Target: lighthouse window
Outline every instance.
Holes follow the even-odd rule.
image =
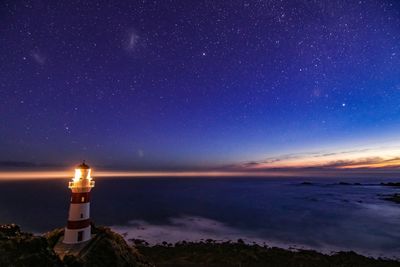
[[[83,218],[83,213],[81,213],[80,216],[80,218]]]
[[[81,197],[81,202],[84,202],[85,201],[85,197]]]

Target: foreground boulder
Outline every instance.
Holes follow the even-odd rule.
[[[88,267],[101,266],[126,267],[130,266],[135,267],[148,267],[153,266],[134,248],[128,245],[120,235],[113,232],[108,228],[104,227],[92,227],[93,238],[76,253],[61,253],[63,262],[67,267]],[[56,248],[56,252],[61,256],[57,248],[57,244],[60,244],[63,237],[63,229],[58,229],[46,234],[50,244]]]

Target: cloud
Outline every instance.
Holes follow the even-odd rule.
[[[371,149],[365,148],[367,149],[360,149],[350,150],[335,152],[320,154],[318,154],[314,157],[322,157],[331,156],[342,155],[354,153],[367,152],[373,150]]]
[[[347,150],[328,152],[310,152],[286,154],[268,158],[258,161],[251,161],[238,164],[231,166],[232,169],[262,170],[283,169],[300,169],[304,168],[311,169],[339,169],[362,168],[396,168],[400,167],[400,146],[383,146],[381,147],[374,147],[358,149]]]
[[[396,157],[388,159],[384,159],[379,157],[372,157],[374,158],[369,158],[353,160],[345,160],[328,163],[329,164],[324,165],[324,167],[348,168],[399,168],[400,166],[400,158]]]
[[[367,166],[374,165],[374,164],[386,162],[387,161],[379,157],[373,157],[371,158],[364,158],[353,160],[342,160],[332,161],[322,165],[319,167],[332,168],[346,168],[362,166]]]
[[[260,161],[256,161],[246,162],[241,164],[242,167],[256,167],[260,165],[272,164],[275,163],[282,162],[293,159],[298,159],[302,158],[306,156],[312,156],[316,154],[315,152],[311,152],[309,153],[296,153],[286,154],[275,157],[271,157],[264,159]]]

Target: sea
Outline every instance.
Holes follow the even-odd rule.
[[[381,178],[355,179],[325,178],[266,178],[236,177],[212,178],[208,177],[150,178],[96,178],[96,187],[92,190],[91,209],[91,216],[95,225],[108,226],[124,236],[127,241],[134,239],[142,239],[151,244],[166,242],[171,243],[182,241],[197,241],[212,239],[220,242],[241,239],[246,243],[294,249],[312,249],[325,253],[331,253],[339,251],[353,251],[368,256],[400,259],[400,205],[383,199],[388,195],[400,192],[399,188],[380,185],[384,182],[393,182],[397,179]],[[35,180],[0,181],[0,223],[16,223],[25,231],[40,234],[66,225],[70,195],[68,187],[68,179]]]

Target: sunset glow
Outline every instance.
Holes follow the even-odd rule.
[[[132,177],[136,178],[145,177],[214,177],[236,177],[253,176],[257,177],[270,176],[289,176],[294,174],[290,172],[263,172],[227,171],[202,171],[180,172],[162,172],[148,171],[150,172],[142,171],[96,171],[96,178],[101,177],[125,177],[127,178]],[[65,171],[27,171],[25,172],[0,172],[0,180],[26,180],[61,179],[66,179],[70,178],[70,173]]]

